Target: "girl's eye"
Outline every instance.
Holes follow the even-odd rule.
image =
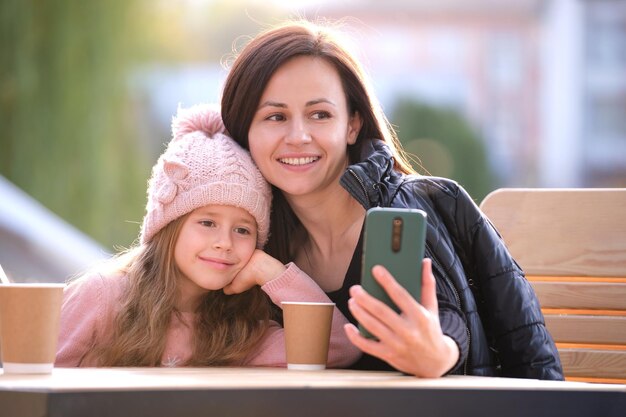
[[[319,111],[314,113],[312,118],[321,120],[322,119],[327,119],[331,117],[331,115],[329,112],[325,111]]]
[[[217,224],[213,221],[211,220],[202,220],[204,221],[200,221],[200,223],[202,226],[209,227],[215,227],[216,225]]]
[[[252,232],[248,229],[244,227],[238,227],[234,229],[235,233],[241,234],[244,235],[250,235],[251,233]]]

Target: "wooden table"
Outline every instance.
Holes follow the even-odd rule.
[[[307,371],[261,368],[99,368],[68,369],[56,368],[51,375],[0,375],[0,416],[4,417],[141,416],[160,417],[212,416],[227,417],[268,416],[273,417],[288,416],[357,417],[378,416],[552,416],[626,416],[626,385],[615,385],[459,376],[453,376],[437,379],[420,379],[393,372],[374,372],[343,370]]]

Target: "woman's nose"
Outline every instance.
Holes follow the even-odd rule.
[[[311,136],[307,128],[306,123],[302,120],[296,119],[292,119],[285,140],[286,143],[294,145],[298,145],[305,144],[311,142]]]

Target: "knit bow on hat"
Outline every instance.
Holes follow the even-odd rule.
[[[267,240],[269,229],[269,216],[271,204],[271,189],[252,160],[249,153],[227,135],[218,108],[211,105],[198,105],[187,109],[180,109],[172,122],[172,140],[153,168],[148,190],[148,201],[141,233],[141,242],[146,243],[170,222],[198,208],[210,205],[229,205],[245,209],[256,219],[258,232],[257,247],[262,248]]]
[[[156,192],[155,196],[158,201],[163,204],[171,203],[179,192],[179,187],[181,187],[181,192],[184,185],[184,181],[188,175],[189,171],[185,165],[174,162],[164,161],[163,162],[163,168],[166,179],[165,181]]]

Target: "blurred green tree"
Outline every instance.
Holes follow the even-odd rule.
[[[73,0],[2,0],[0,8],[0,173],[37,199],[50,209],[106,246],[130,244],[136,236],[143,213],[145,201],[145,183],[151,164],[136,147],[132,102],[129,98],[125,75],[135,52],[133,31],[137,31],[135,0],[111,0],[104,2]]]
[[[129,246],[137,236],[144,212],[146,183],[152,165],[168,140],[169,133],[156,128],[147,111],[145,98],[134,89],[133,81],[151,66],[214,62],[227,59],[235,38],[243,33],[253,35],[263,25],[277,20],[278,10],[266,4],[249,5],[245,0],[222,2],[180,2],[141,0],[111,0],[104,2],[76,0],[0,0],[0,173],[57,214],[107,247]]]
[[[481,201],[494,187],[495,181],[489,166],[485,148],[483,142],[464,118],[455,110],[430,106],[416,101],[412,99],[400,98],[395,105],[390,120],[397,127],[398,135],[406,151],[416,157],[413,163],[414,168],[420,173],[450,178],[456,180],[471,194],[475,201]]]

